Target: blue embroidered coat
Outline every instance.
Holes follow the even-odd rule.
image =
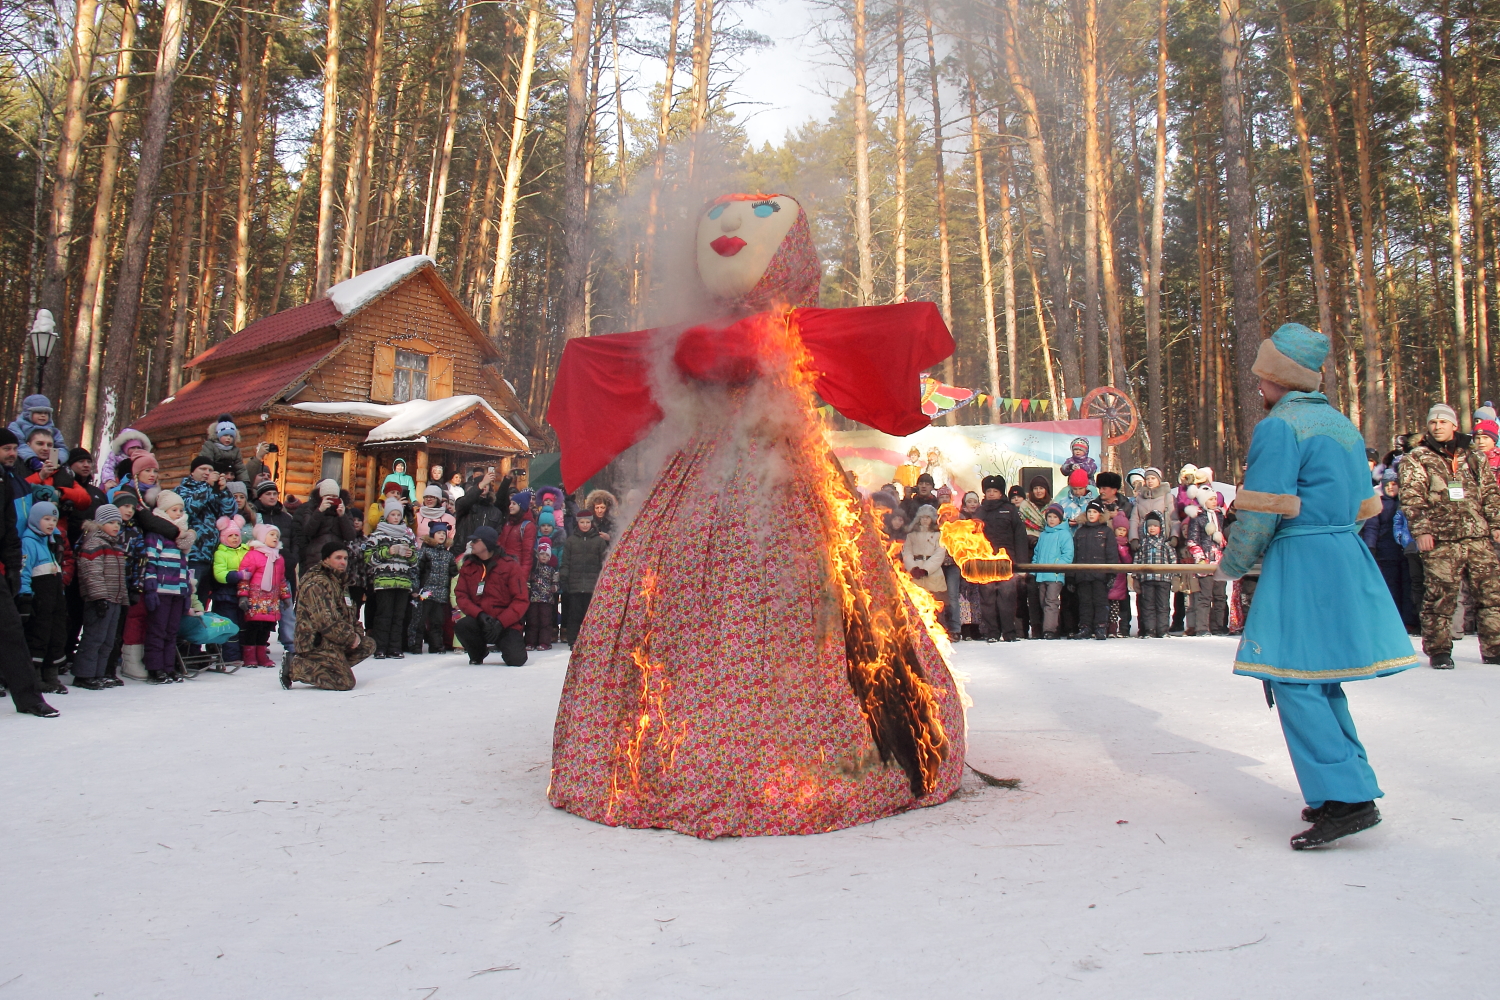
[[[1238,518],[1221,562],[1221,573],[1233,579],[1243,575],[1261,558],[1263,569],[1236,657],[1235,673],[1267,680],[1301,683],[1331,683],[1381,676],[1410,668],[1419,661],[1377,564],[1358,534],[1363,520],[1380,513],[1380,501],[1373,494],[1363,441],[1357,429],[1319,393],[1289,391],[1254,431],[1245,483],[1235,500]]]

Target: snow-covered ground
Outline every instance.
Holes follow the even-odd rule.
[[[554,708],[568,654],[556,649],[520,669],[466,666],[459,655],[366,663],[352,694],[281,690],[271,670],[59,697],[59,720],[0,714],[0,885],[0,998],[541,998],[1051,996],[1146,998],[1493,996],[1500,878],[1500,668],[1481,666],[1473,638],[1460,643],[1455,673],[1422,670],[1349,686],[1354,712],[1386,792],[1383,826],[1320,853],[1288,850],[1301,804],[1278,728],[1256,682],[1230,676],[1231,639],[959,645],[957,665],[971,675],[970,763],[993,775],[1021,779],[1019,791],[988,787],[972,776],[955,802],[820,837],[703,842],[671,833],[604,828],[551,809],[544,800]]]

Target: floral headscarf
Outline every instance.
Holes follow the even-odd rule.
[[[758,282],[747,294],[725,303],[734,312],[747,315],[779,308],[817,306],[822,276],[822,266],[811,237],[810,226],[805,211],[796,199],[784,194],[738,193],[719,196],[712,204],[734,201],[761,200],[784,196],[798,205],[797,217]]]

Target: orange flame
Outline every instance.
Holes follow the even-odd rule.
[[[985,536],[982,522],[976,519],[950,521],[941,526],[940,533],[943,546],[959,567],[963,578],[968,582],[980,584],[1005,581],[1012,577],[1012,562],[1005,548],[995,549]]]
[[[655,629],[648,626],[629,654],[638,674],[637,713],[633,723],[620,737],[614,772],[611,776],[611,791],[606,815],[612,815],[626,791],[639,792],[641,784],[641,759],[649,745],[663,761],[662,768],[669,771],[675,764],[677,752],[686,737],[686,726],[672,724],[666,711],[672,687],[663,662],[651,658],[650,649]],[[636,595],[646,605],[642,620],[653,621],[652,611],[657,591],[657,578],[654,571],[648,568],[641,575]],[[624,775],[619,766],[622,761],[624,765]]]

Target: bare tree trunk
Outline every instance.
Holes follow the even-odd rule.
[[[1473,408],[1469,372],[1470,364],[1466,326],[1466,315],[1461,208],[1458,184],[1459,158],[1452,44],[1453,19],[1450,14],[1450,0],[1443,0],[1439,30],[1440,98],[1444,123],[1444,162],[1448,213],[1453,292],[1453,336],[1458,359],[1458,409],[1462,430],[1471,430]]]
[[[668,26],[669,36],[665,59],[665,75],[658,117],[657,144],[653,168],[653,178],[648,203],[647,222],[644,243],[642,273],[643,301],[650,299],[653,285],[654,266],[667,143],[670,127],[670,114],[673,103],[678,41],[681,12],[681,0],[672,0]],[[645,322],[643,309],[636,312],[635,325],[641,325]]]
[[[1297,133],[1299,162],[1312,261],[1312,275],[1317,301],[1320,332],[1331,338],[1334,332],[1331,301],[1313,169],[1309,128],[1300,93],[1300,80],[1289,22],[1283,6],[1280,12],[1280,23],[1288,69],[1294,124]],[[1333,406],[1339,407],[1339,389],[1335,353],[1330,351],[1323,368],[1323,386]]]
[[[1040,284],[1035,265],[1035,258],[1029,236],[1030,228],[1022,210],[1021,225],[1023,255],[1027,262],[1027,267],[1033,299],[1033,311],[1037,324],[1039,341],[1050,401],[1053,411],[1057,412],[1061,398],[1053,370],[1052,351],[1048,336],[1045,317],[1045,306]],[[1066,382],[1062,391],[1066,393]]]
[[[1002,278],[1007,358],[1007,394],[1012,397],[1019,396],[1017,314],[1014,265],[1014,240],[1011,199],[1011,187],[1013,179],[1009,142],[1008,138],[1000,143],[1000,162],[1001,168],[1000,199],[1002,260]],[[1000,131],[1003,136],[1009,133],[1003,118],[1000,124]],[[998,386],[993,391],[1002,392]]]
[[[1037,100],[1027,77],[1021,69],[1016,37],[1019,21],[1019,0],[1006,0],[1007,16],[1004,20],[1004,46],[1007,74],[1021,108],[1031,160],[1039,217],[1046,249],[1048,282],[1058,330],[1059,352],[1063,379],[1062,394],[1070,399],[1083,383],[1069,291],[1068,272],[1061,231],[1055,206],[1045,138],[1041,129]],[[1028,266],[1035,268],[1028,258]]]
[[[136,182],[116,286],[107,344],[103,381],[103,396],[97,452],[105,455],[129,403],[128,392],[135,351],[134,335],[157,201],[156,194],[171,111],[172,94],[179,68],[187,0],[163,0],[160,41],[154,77],[142,130]]]
[[[48,211],[40,291],[36,300],[38,307],[49,310],[55,317],[62,317],[66,309],[66,290],[78,180],[89,99],[88,92],[96,51],[98,0],[77,0],[72,43],[68,53],[68,75],[63,122],[56,149],[52,196]],[[66,377],[61,365],[53,365],[47,384],[55,399],[58,395],[54,387],[62,387]],[[64,407],[72,410],[72,401],[66,401]]]
[[[67,368],[65,387],[60,400],[64,425],[81,443],[91,440],[97,401],[96,387],[101,337],[94,315],[102,293],[102,279],[108,259],[110,225],[119,170],[119,161],[137,21],[136,0],[123,0],[117,50],[117,61],[104,147],[101,158],[88,252],[80,286],[80,301]]]
[[[907,202],[907,132],[906,111],[905,8],[904,0],[896,0],[895,13],[895,81],[894,176],[895,192],[894,215],[894,268],[893,302],[906,302]]]
[[[312,182],[313,162],[309,159],[304,166],[293,207],[288,219],[288,226],[283,245],[283,249],[269,303],[269,312],[274,313],[280,311],[282,294],[291,254],[295,240],[297,222],[300,217],[305,196]]]
[[[1100,363],[1099,338],[1100,326],[1099,273],[1099,149],[1097,91],[1097,0],[1082,0],[1082,22],[1078,27],[1084,124],[1084,279],[1083,389],[1091,389],[1099,385]]]
[[[857,305],[872,305],[874,295],[869,158],[869,116],[866,81],[866,13],[865,0],[853,0],[853,41],[855,164],[855,233],[858,264],[857,287]]]
[[[1243,114],[1241,64],[1240,0],[1220,0],[1220,68],[1225,170],[1225,186],[1229,227],[1230,267],[1233,290],[1234,348],[1239,401],[1238,426],[1241,440],[1248,444],[1264,411],[1252,402],[1257,399],[1258,379],[1252,371],[1262,336],[1257,286],[1257,263],[1254,242],[1254,203],[1249,172],[1246,129]]]
[[[1479,58],[1479,39],[1471,39],[1471,92],[1472,96],[1471,137],[1470,224],[1474,239],[1473,256],[1474,265],[1473,296],[1474,336],[1478,377],[1477,389],[1480,400],[1492,390],[1489,340],[1488,335],[1488,277],[1486,255],[1487,208],[1485,201],[1485,134],[1481,116]],[[1400,370],[1395,365],[1393,356],[1392,383],[1397,381],[1394,374]],[[1398,337],[1395,328],[1390,327],[1393,339]],[[1470,18],[1470,30],[1472,34],[1475,18]]]
[[[254,181],[262,143],[263,113],[268,84],[270,63],[274,49],[274,28],[277,18],[278,0],[273,0],[269,14],[272,27],[264,42],[258,68],[253,78],[250,71],[250,14],[248,10],[241,11],[239,56],[242,62],[240,83],[241,123],[235,242],[233,251],[235,274],[235,307],[234,330],[242,329],[253,317],[254,310],[249,287],[250,230]]]
[[[337,148],[339,84],[339,69],[341,50],[340,21],[340,0],[328,0],[325,56],[319,180],[319,217],[313,296],[321,297],[332,282],[334,263],[334,187],[337,170]]]
[[[462,8],[453,45],[453,63],[447,107],[446,123],[440,155],[435,199],[424,253],[436,260],[440,243],[452,161],[464,64],[466,56],[472,5],[465,0],[460,0]]]
[[[494,271],[489,308],[488,334],[492,341],[498,342],[510,285],[510,259],[519,193],[531,83],[535,63],[540,15],[539,7],[531,6],[528,10],[524,47],[516,83],[509,146],[497,233]]]
[[[924,0],[924,13],[934,133],[934,165],[938,220],[940,278],[940,306],[944,322],[951,326],[953,321],[951,264],[942,127],[942,118],[935,48],[931,0]],[[950,383],[955,382],[955,363],[951,355],[944,363],[945,380]]]
[[[1372,70],[1368,49],[1366,0],[1356,0],[1357,36],[1357,64],[1351,72],[1358,182],[1361,211],[1361,250],[1359,258],[1359,304],[1365,363],[1364,435],[1367,441],[1384,441],[1388,436],[1382,337],[1377,309],[1374,265],[1375,219],[1370,143],[1370,76]]]
[[[564,139],[563,226],[566,243],[566,256],[561,294],[565,337],[571,339],[588,335],[590,326],[586,300],[590,255],[587,201],[588,172],[585,157],[593,110],[588,101],[590,41],[592,37],[594,0],[574,0],[566,127]]]
[[[374,160],[376,122],[383,72],[384,40],[386,13],[386,0],[370,0],[371,15],[370,36],[366,46],[367,74],[351,144],[344,199],[345,226],[343,230],[336,279],[341,281],[358,273],[369,214],[369,180]]]
[[[199,178],[202,161],[203,138],[207,125],[200,114],[198,127],[194,130],[188,155],[187,182],[181,200],[182,213],[189,221],[181,242],[174,248],[179,272],[186,274],[191,247],[196,243],[203,243],[202,234],[205,213],[192,208],[194,200],[206,205],[207,191],[200,191]],[[175,296],[171,348],[168,354],[168,384],[174,392],[180,384],[188,326],[188,309],[193,296],[193,282],[182,280]]]
[[[1103,124],[1100,153],[1099,196],[1099,247],[1104,323],[1109,351],[1111,384],[1127,390],[1127,361],[1124,344],[1122,310],[1119,284],[1114,255],[1114,141],[1113,120],[1108,96],[1110,87],[1107,80],[1103,89],[1105,96],[1101,116]]]
[[[691,126],[692,138],[689,153],[689,180],[695,178],[698,159],[703,152],[700,148],[709,110],[709,80],[714,39],[713,25],[714,11],[714,0],[695,0],[695,21],[692,57],[693,96]]]
[[[972,66],[967,71],[967,87],[970,110],[971,152],[973,160],[976,213],[982,281],[982,295],[985,313],[986,349],[986,367],[989,392],[997,397],[1001,391],[1000,382],[993,278],[987,215],[987,195],[984,176],[983,148],[977,91]],[[992,405],[992,416],[998,406],[997,402]]]
[[[1160,469],[1166,460],[1164,426],[1164,415],[1167,408],[1161,345],[1164,211],[1166,191],[1166,159],[1168,112],[1167,89],[1167,35],[1169,0],[1160,0],[1158,15],[1155,144],[1152,211],[1150,229],[1150,254],[1146,288],[1146,334],[1149,401],[1148,410],[1151,464]]]

